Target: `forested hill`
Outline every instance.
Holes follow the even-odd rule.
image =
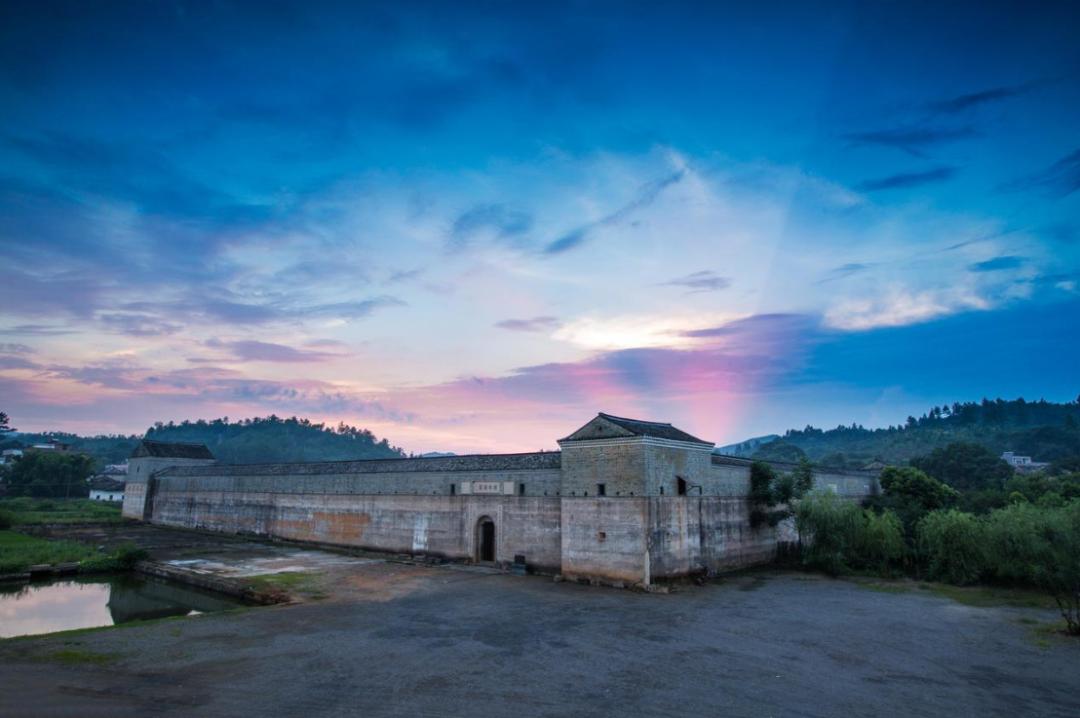
[[[808,426],[801,430],[789,430],[782,437],[741,454],[758,458],[795,459],[804,454],[816,463],[839,467],[858,468],[875,461],[891,464],[900,464],[954,442],[968,442],[982,445],[997,455],[1007,450],[1030,456],[1037,461],[1053,462],[1080,455],[1080,403],[1027,402],[1023,398],[1015,400],[986,400],[932,408],[920,417],[910,417],[901,425],[878,429],[867,429],[859,425],[843,426],[828,430]]]
[[[238,464],[396,458],[406,456],[401,449],[390,445],[386,439],[378,439],[372,432],[343,424],[333,427],[294,417],[284,419],[272,415],[266,418],[245,419],[231,424],[227,418],[208,421],[156,424],[146,432],[146,438],[161,441],[204,443],[221,462]]]
[[[342,424],[332,427],[293,417],[285,419],[273,416],[232,422],[225,418],[208,421],[158,423],[146,431],[146,438],[164,441],[205,443],[219,460],[226,463],[256,463],[395,458],[405,456],[404,452],[366,430]],[[53,440],[68,444],[72,450],[92,455],[98,469],[108,464],[121,463],[126,460],[141,438],[137,436],[103,436],[85,437],[59,432],[21,433],[3,437],[0,448],[17,448]]]

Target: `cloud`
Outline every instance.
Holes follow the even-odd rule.
[[[927,171],[897,174],[877,179],[864,181],[857,186],[860,191],[875,191],[915,187],[947,180],[953,177],[956,172],[955,168],[949,167],[939,167]]]
[[[1080,148],[1062,158],[1044,170],[1006,184],[1004,189],[1041,191],[1051,196],[1057,198],[1065,197],[1080,188]]]
[[[975,92],[961,94],[928,104],[928,108],[935,112],[945,114],[956,114],[979,106],[1010,99],[1026,93],[1032,89],[1033,83],[1023,85],[994,87]]]
[[[22,324],[7,328],[0,329],[0,336],[54,336],[67,335],[77,333],[73,330],[64,328],[45,325],[33,324]]]
[[[508,319],[497,322],[494,326],[512,331],[527,332],[542,332],[556,329],[560,326],[560,322],[558,318],[553,316],[539,316],[534,318],[524,319]]]
[[[86,277],[75,271],[35,274],[15,268],[0,267],[0,286],[4,287],[5,298],[4,310],[7,315],[55,317],[58,313],[87,320],[104,299],[106,288],[97,281]]]
[[[163,154],[154,147],[120,142],[107,142],[60,132],[43,131],[34,135],[15,136],[9,135],[2,140],[5,144],[52,171],[59,178],[58,184],[79,194],[94,197],[104,196],[136,205],[145,212],[189,219],[196,218],[208,219],[224,225],[256,222],[269,218],[269,208],[263,205],[240,203],[228,194],[187,177]]]
[[[1009,255],[1003,255],[987,260],[974,263],[969,265],[968,269],[973,272],[988,272],[1018,268],[1023,265],[1025,261],[1024,257]]]
[[[673,286],[687,288],[691,293],[717,291],[731,287],[731,282],[729,278],[720,276],[711,270],[702,270],[664,282],[660,286]]]
[[[115,312],[117,313],[99,313],[96,318],[110,330],[122,334],[139,337],[172,335],[184,328],[179,324],[162,320],[160,318],[145,314]]]
[[[876,266],[876,263],[847,263],[831,269],[826,276],[818,281],[817,284],[824,284],[829,282],[836,281],[861,273]]]
[[[959,127],[949,127],[918,126],[914,127],[851,133],[842,136],[857,145],[875,145],[899,149],[913,155],[922,157],[927,148],[966,139],[977,138],[978,134],[971,126]]]
[[[573,249],[585,242],[591,233],[598,229],[618,225],[635,212],[652,204],[661,194],[667,188],[682,181],[686,174],[686,170],[679,170],[667,176],[649,183],[642,187],[632,200],[615,211],[595,221],[574,229],[548,244],[543,251],[547,255],[558,254]]]
[[[224,341],[213,339],[206,341],[207,346],[217,349],[224,349],[230,352],[238,359],[246,361],[272,362],[283,363],[300,363],[321,362],[338,358],[343,355],[320,351],[302,350],[280,344],[252,340]]]
[[[26,344],[16,343],[0,343],[0,353],[13,354],[24,354],[33,353],[34,349]]]
[[[482,204],[473,207],[457,217],[452,225],[450,235],[450,247],[459,249],[465,246],[477,236],[488,235],[499,241],[517,240],[523,235],[527,234],[533,225],[533,217],[526,212],[513,209],[504,204]]]
[[[896,287],[875,298],[855,298],[842,300],[827,310],[824,316],[824,326],[845,331],[860,331],[884,327],[895,327],[918,323],[964,311],[989,309],[992,305],[988,300],[965,288],[955,288],[917,291]]]

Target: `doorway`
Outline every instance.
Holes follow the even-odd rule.
[[[479,562],[495,562],[496,548],[495,526],[494,522],[490,517],[484,516],[479,519],[477,527],[476,560]]]

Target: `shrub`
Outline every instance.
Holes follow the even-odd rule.
[[[1080,635],[1080,501],[1073,501],[1060,508],[1039,507],[1028,503],[1016,504],[992,513],[987,520],[986,541],[992,575],[1002,581],[1031,584],[1049,593],[1055,600],[1067,623],[1069,632]]]
[[[15,518],[12,512],[4,510],[0,510],[0,530],[9,529],[15,522]]]
[[[96,556],[80,563],[80,570],[84,572],[96,572],[127,571],[134,568],[135,563],[146,558],[148,554],[145,550],[141,549],[133,543],[127,543],[120,546],[110,554]]]
[[[923,563],[928,577],[933,579],[961,585],[972,583],[978,580],[986,570],[987,558],[984,545],[985,531],[982,522],[974,515],[955,510],[938,510],[927,514],[918,522],[916,530],[919,556]]]
[[[901,520],[891,511],[885,511],[880,514],[863,510],[864,523],[855,543],[855,560],[858,567],[886,575],[891,573],[896,566],[902,562],[906,553],[906,548]]]

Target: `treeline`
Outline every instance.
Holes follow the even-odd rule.
[[[201,443],[207,445],[218,460],[225,463],[263,463],[395,458],[406,456],[401,449],[390,444],[386,438],[379,439],[371,431],[339,423],[336,427],[295,417],[283,418],[272,415],[264,418],[243,419],[231,423],[227,417],[206,421],[157,423],[145,432],[148,440]]]
[[[782,437],[758,447],[751,455],[758,459],[795,461],[804,456],[823,466],[842,468],[859,468],[874,462],[889,464],[902,463],[954,442],[966,442],[978,444],[999,455],[1005,451],[1013,451],[1048,462],[1080,455],[1080,406],[1077,402],[1055,403],[1041,400],[1030,402],[1023,399],[1005,400],[1001,398],[932,407],[920,417],[911,416],[902,424],[876,429],[868,429],[858,424],[826,430],[810,426],[800,430],[788,430]]]
[[[962,585],[978,582],[1028,586],[1043,590],[1054,598],[1071,633],[1080,634],[1080,472],[1014,477],[1006,481],[1004,489],[1012,488],[1006,505],[981,513],[961,510],[962,493],[915,467],[887,467],[880,476],[881,492],[860,505],[829,493],[812,493],[796,502],[793,511],[799,537],[797,555],[804,566],[836,575],[857,572],[870,572],[885,576],[904,575]]]

